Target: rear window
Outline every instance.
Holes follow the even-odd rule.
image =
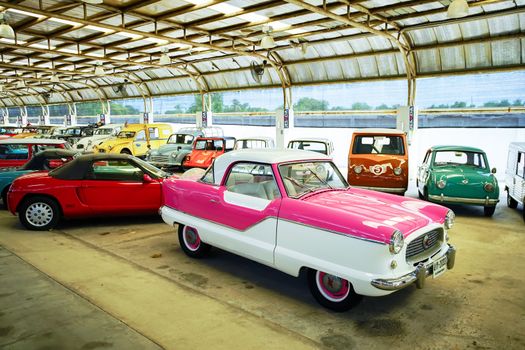
[[[364,135],[360,136],[356,136],[353,147],[352,154],[379,154],[400,155],[404,155],[405,153],[403,138],[401,136],[369,135]]]

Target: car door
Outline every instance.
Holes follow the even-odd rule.
[[[512,197],[519,201],[524,201],[525,197],[525,152],[518,152],[516,171],[513,177],[513,183],[511,187],[512,194],[511,192]]]
[[[110,159],[93,161],[78,191],[80,200],[89,207],[94,214],[105,214],[116,213],[120,214],[133,213],[155,213],[161,205],[161,186],[160,182],[156,180],[150,181],[144,181],[144,171],[130,160],[116,160]]]
[[[417,178],[418,180],[418,189],[419,189],[421,193],[423,193],[423,189],[426,183],[430,169],[429,170],[431,158],[431,151],[429,151],[428,150],[420,167],[419,165]]]
[[[146,139],[146,132],[145,130],[141,130],[136,133],[136,134],[132,144],[132,149],[133,155],[138,156],[146,154],[148,150],[148,143]]]
[[[207,239],[210,244],[263,263],[269,265],[273,265],[273,254],[276,242],[277,218],[282,196],[279,191],[270,165],[253,163],[237,163],[226,176],[226,180],[222,186],[202,185],[210,187],[204,191],[193,191],[191,198],[192,203],[186,211],[191,215],[211,221],[215,223],[213,231],[207,234]]]

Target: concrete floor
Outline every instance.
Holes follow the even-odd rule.
[[[305,348],[352,349],[525,349],[525,277],[520,262],[525,260],[525,229],[520,210],[510,210],[501,202],[493,218],[483,217],[481,208],[455,206],[456,224],[451,233],[451,241],[458,248],[456,267],[436,280],[430,280],[423,291],[410,287],[386,297],[366,299],[352,311],[340,314],[328,311],[317,304],[310,295],[305,281],[217,249],[205,260],[192,260],[183,254],[178,244],[175,230],[162,222],[159,217],[83,220],[65,222],[52,232],[32,232],[22,229],[17,218],[4,211],[0,215],[0,273],[2,277],[0,288],[0,348],[51,348],[86,349],[108,348],[143,349],[158,346],[170,349],[238,349],[300,349]],[[52,341],[44,337],[48,333],[53,334]],[[61,300],[59,305],[49,300]]]

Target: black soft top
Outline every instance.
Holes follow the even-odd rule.
[[[66,158],[75,156],[78,152],[70,150],[63,149],[59,149],[55,148],[56,149],[48,149],[40,152],[34,155],[32,159],[30,160],[19,169],[24,170],[42,170],[46,168],[46,161],[50,159],[62,158]]]
[[[59,179],[72,180],[82,180],[87,171],[90,170],[91,164],[99,160],[131,160],[135,158],[134,156],[123,154],[103,154],[100,153],[96,154],[90,154],[78,156],[77,158],[48,173],[51,177]]]

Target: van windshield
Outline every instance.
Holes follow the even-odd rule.
[[[135,136],[135,132],[131,131],[121,131],[118,135],[117,137],[120,138],[133,138]]]
[[[403,138],[400,136],[374,135],[365,135],[361,136],[357,136],[355,139],[352,152],[354,154],[379,154],[400,155],[404,155],[405,153]]]

